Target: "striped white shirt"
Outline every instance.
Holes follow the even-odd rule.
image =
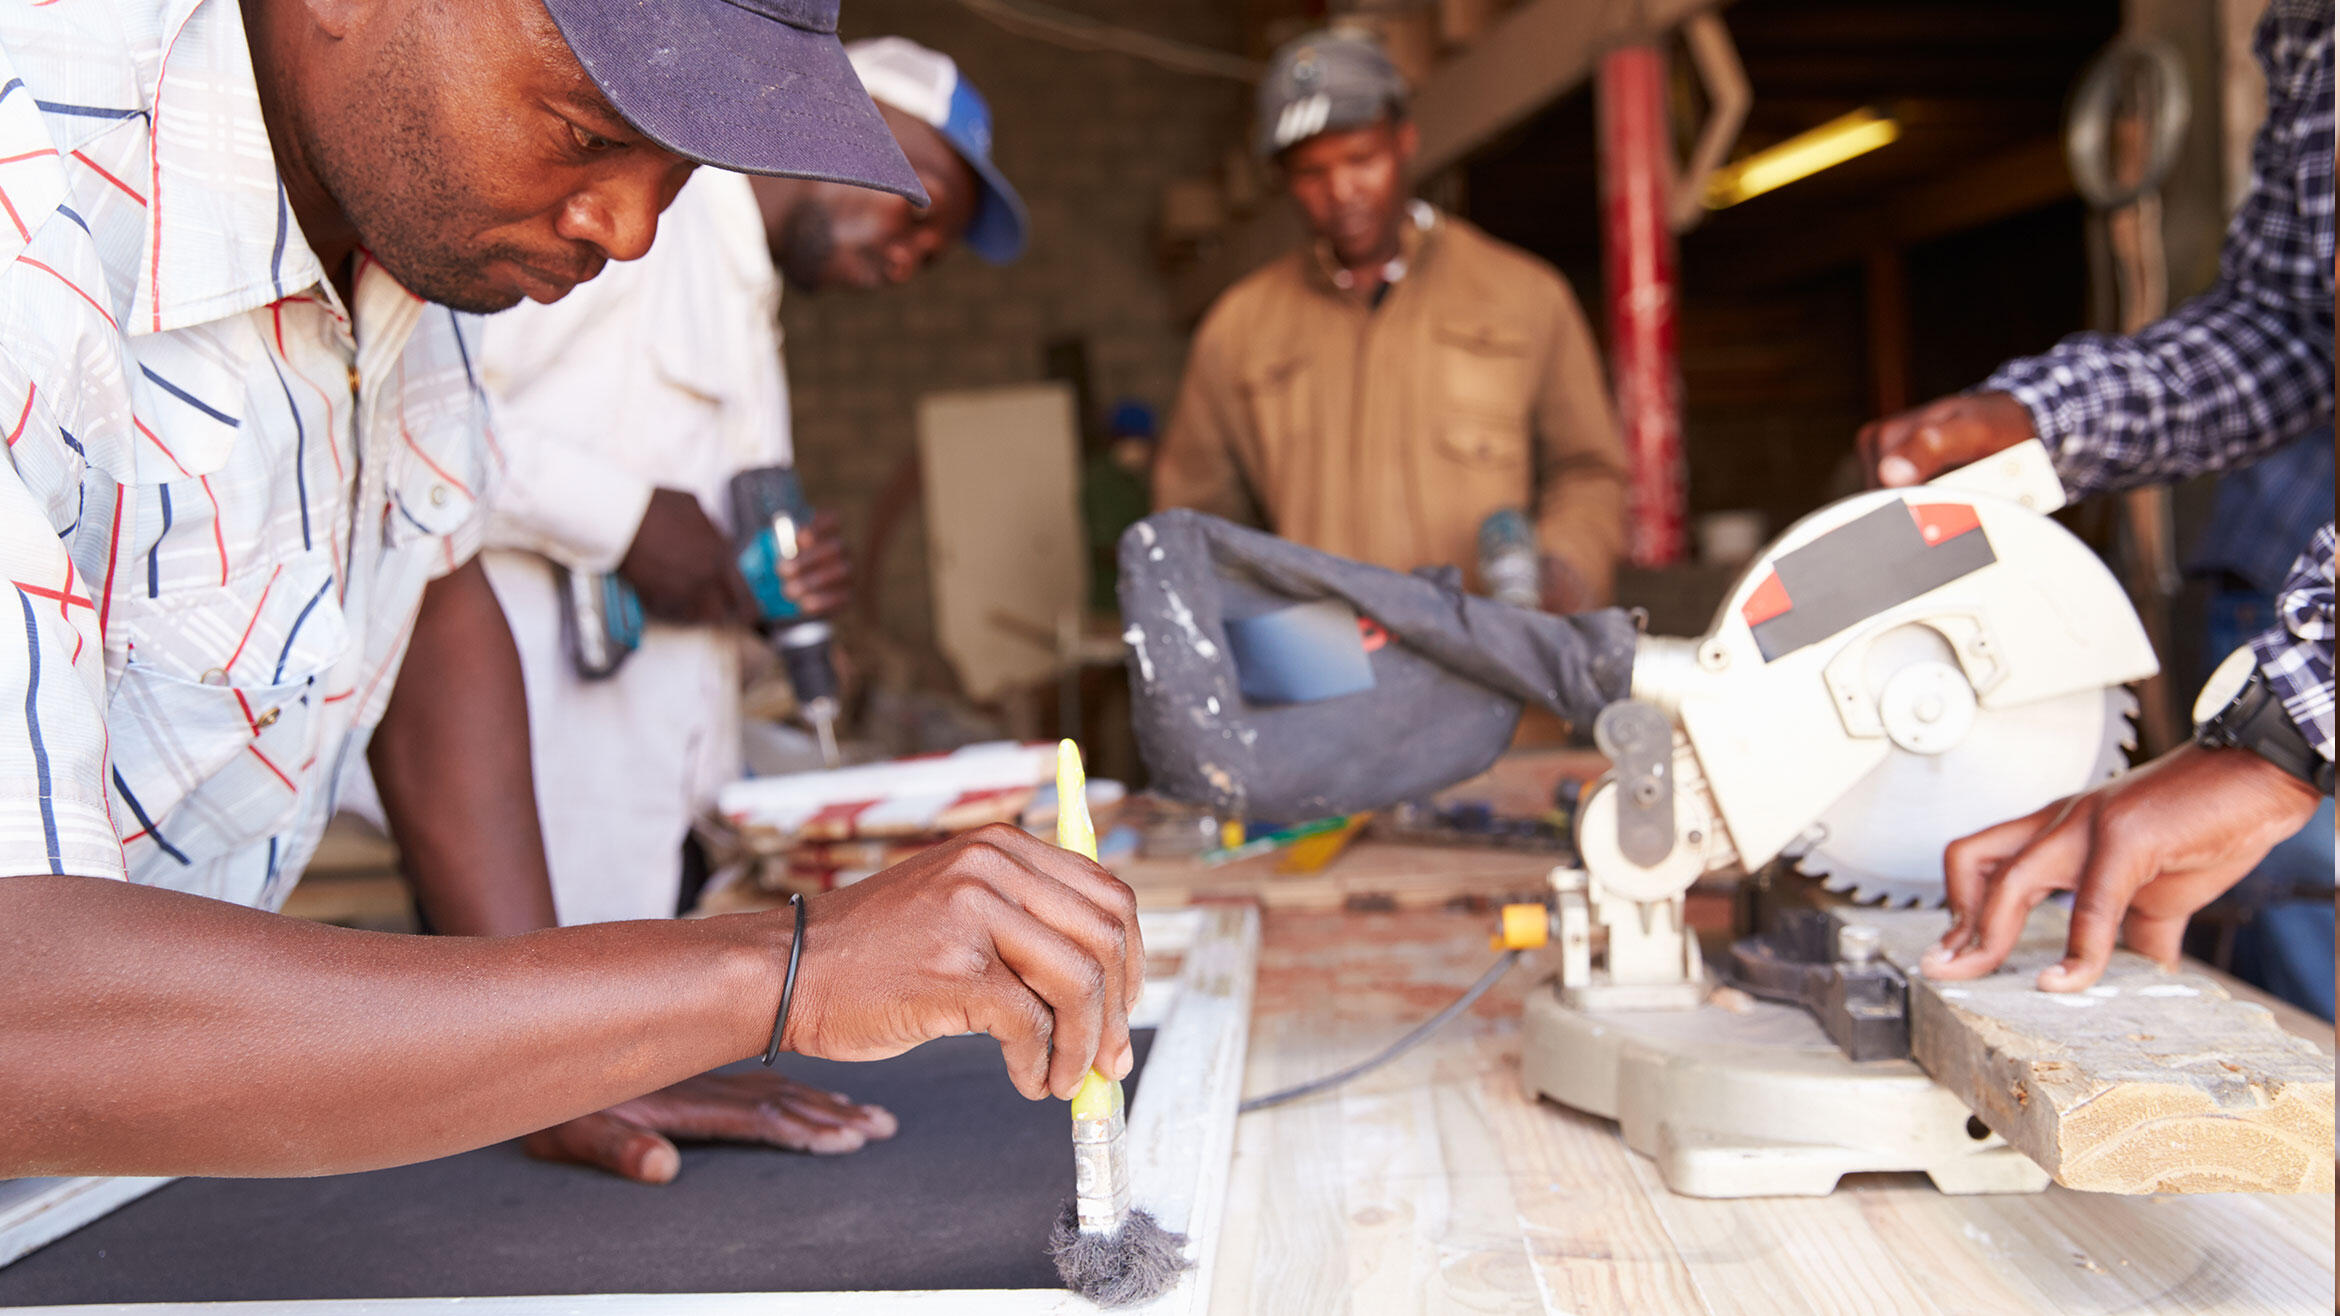
[[[0,477],[0,567],[17,604],[0,631],[0,872],[116,876],[267,908],[276,906],[316,846],[343,766],[357,760],[388,699],[425,585],[474,551],[477,501],[491,463],[484,402],[469,370],[477,324],[414,297],[361,255],[353,308],[342,304],[292,218],[273,160],[235,0],[71,0],[0,9],[0,422],[10,466]]]

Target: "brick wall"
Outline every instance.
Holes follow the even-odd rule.
[[[871,502],[914,450],[915,405],[922,392],[1040,380],[1046,342],[1071,335],[1087,339],[1093,388],[1101,403],[1128,394],[1167,410],[1183,363],[1187,339],[1157,268],[1152,235],[1160,192],[1171,179],[1208,172],[1247,119],[1248,91],[1234,82],[1170,73],[1121,55],[1072,51],[1011,34],[945,0],[850,0],[842,9],[847,37],[902,34],[952,55],[994,107],[997,161],[1028,202],[1033,222],[1031,249],[1019,264],[995,270],[962,249],[906,287],[869,294],[788,295],[782,313],[800,467],[812,498],[842,515],[855,544],[863,543]],[[914,508],[864,588],[876,591],[879,626],[935,678],[924,538]],[[1081,0],[1080,13],[1229,50],[1241,46],[1240,7],[1229,0]]]

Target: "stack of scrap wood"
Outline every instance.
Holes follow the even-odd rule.
[[[858,880],[951,836],[1002,821],[1042,829],[1053,820],[1055,745],[1001,742],[970,746],[945,754],[907,758],[828,771],[749,779],[728,785],[719,793],[717,808],[723,827],[713,846],[718,873],[701,908],[708,911],[753,907],[794,892],[815,893]]]

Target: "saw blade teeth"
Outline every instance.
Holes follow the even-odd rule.
[[[1852,871],[1833,871],[1816,864],[1814,851],[1796,859],[1793,866],[1797,874],[1819,881],[1824,889],[1844,896],[1857,905],[1877,905],[1884,908],[1934,908],[1942,905],[1944,893],[1939,882],[1915,881]]]
[[[1938,908],[1946,901],[1938,847],[1991,822],[1969,819],[1964,830],[1934,837],[1924,860],[1911,856],[1912,872],[1881,873],[1852,860],[1870,851],[1856,842],[1831,850],[1831,834],[1791,855],[1797,873],[1820,879],[1825,887],[1861,903],[1883,902],[1890,907],[1911,906]],[[2135,716],[2139,706],[2135,696],[2123,687],[2103,690],[2102,719],[2094,733],[2099,736],[2094,760],[2080,776],[2081,764],[2075,763],[2063,770],[2076,774],[2055,784],[2059,795],[2092,789],[2127,772],[2136,738]],[[1875,828],[1879,821],[1865,813],[1840,819],[1833,814],[1844,806],[1842,801],[1818,820],[1823,827]]]

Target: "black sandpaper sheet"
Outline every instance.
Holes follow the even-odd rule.
[[[1008,1081],[996,1042],[981,1036],[932,1042],[892,1061],[849,1065],[784,1056],[778,1066],[793,1077],[888,1107],[902,1123],[897,1137],[846,1156],[823,1157],[713,1144],[684,1144],[681,1175],[667,1186],[636,1185],[592,1169],[533,1161],[513,1142],[417,1166],[308,1180],[182,1179],[0,1269],[0,1305],[645,1293],[1044,1288],[1061,1286],[1046,1252],[1047,1233],[1073,1192],[1069,1117],[1062,1101],[1025,1102]],[[1153,1035],[1141,1029],[1134,1043],[1142,1067]]]

